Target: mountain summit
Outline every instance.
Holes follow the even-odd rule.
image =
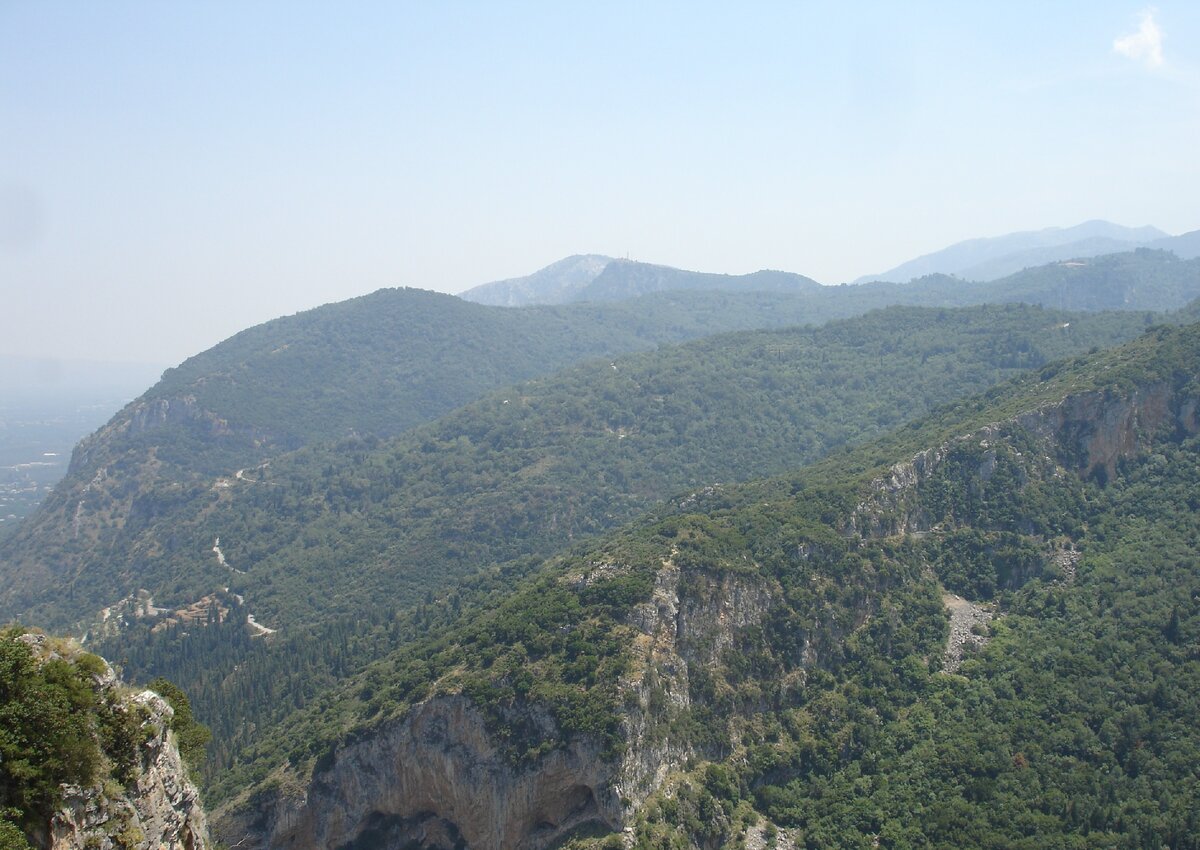
[[[547,305],[562,304],[577,300],[575,294],[593,281],[613,259],[604,255],[587,254],[569,256],[527,276],[502,280],[476,286],[460,294],[460,298],[485,305],[511,307],[539,304]]]
[[[488,305],[513,307],[537,305],[555,305],[585,301],[615,301],[654,293],[687,290],[746,292],[800,293],[820,286],[817,282],[801,275],[786,272],[765,270],[743,275],[705,273],[627,260],[616,260],[600,255],[573,255],[550,265],[526,277],[503,280],[477,286],[460,294],[462,299]]]

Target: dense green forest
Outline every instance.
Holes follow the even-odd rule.
[[[478,305],[435,292],[411,289],[390,289],[280,319],[246,330],[168,371],[146,395],[151,399],[193,394],[200,405],[237,424],[269,431],[295,442],[342,438],[353,434],[391,436],[476,399],[492,389],[558,370],[588,358],[611,356],[724,331],[798,324],[809,320],[807,303],[767,293],[695,293],[686,298],[657,297],[631,303],[510,309]]]
[[[615,759],[624,747],[622,716],[639,711],[657,720],[646,735],[686,743],[692,757],[639,809],[633,824],[635,848],[730,846],[756,827],[773,843],[782,829],[802,847],[1198,847],[1200,731],[1195,722],[1200,681],[1200,513],[1200,450],[1195,413],[1200,396],[1200,326],[1154,329],[1125,347],[1051,365],[788,476],[711,491],[667,506],[602,542],[546,562],[505,594],[496,575],[459,608],[445,601],[427,607],[422,626],[384,659],[267,732],[212,789],[219,799],[287,761],[300,774],[329,767],[343,748],[435,693],[465,693],[478,705],[514,763],[531,763],[575,736],[597,737]],[[712,659],[689,667],[685,704],[642,694],[629,683],[641,663],[631,616],[668,564],[679,570],[681,601],[699,604],[724,580],[763,588],[771,600],[755,620],[732,628],[729,642],[713,654],[710,634],[681,635],[683,657]],[[945,590],[958,591],[989,612],[958,667],[948,662]],[[544,704],[556,719],[554,729],[511,726],[515,706]],[[609,846],[581,836],[575,846]],[[912,459],[908,474],[888,468]]]
[[[938,275],[905,284],[872,284],[844,287],[795,286],[794,275],[767,271],[745,276],[732,292],[720,285],[725,276],[677,271],[698,278],[651,295],[611,303],[513,309],[485,307],[437,293],[411,289],[387,290],[276,320],[244,331],[169,371],[145,396],[150,399],[193,394],[201,406],[242,427],[270,432],[283,442],[323,440],[354,434],[389,436],[474,400],[494,388],[555,371],[591,357],[610,356],[727,331],[821,323],[893,304],[947,307],[986,303],[1025,302],[1066,310],[1169,310],[1200,296],[1200,261],[1181,261],[1168,252],[1143,249],[1070,264],[1049,264],[983,285]],[[614,263],[611,276],[627,265],[635,277],[640,263]]]
[[[413,290],[389,290],[254,327],[169,371],[161,382],[76,449],[69,474],[30,519],[0,542],[0,563],[10,580],[0,591],[0,616],[41,618],[47,611],[33,608],[38,593],[59,586],[59,575],[89,572],[88,558],[125,563],[140,560],[126,533],[182,509],[184,502],[260,468],[281,453],[308,440],[365,439],[398,432],[525,375],[545,373],[580,358],[736,328],[822,322],[898,302],[943,306],[1010,300],[1128,309],[1177,307],[1186,296],[1200,294],[1200,261],[1181,262],[1168,252],[1144,250],[1090,260],[1084,265],[1050,265],[981,286],[941,276],[910,283],[814,288],[798,293],[695,291],[665,292],[625,302],[511,310],[469,304],[451,297]],[[65,588],[74,598],[94,580],[85,577],[83,585]],[[44,621],[54,627],[71,621],[59,617]]]
[[[193,696],[202,717],[217,730],[217,749],[234,752],[260,725],[259,713],[278,716],[384,650],[392,639],[396,614],[451,591],[460,580],[498,562],[526,563],[634,518],[660,500],[690,488],[776,473],[808,463],[839,445],[859,441],[931,408],[1072,351],[1111,344],[1144,329],[1147,317],[1135,313],[1071,315],[1017,305],[953,311],[894,309],[819,328],[714,337],[675,348],[575,368],[552,378],[506,390],[388,443],[364,439],[304,449],[276,460],[253,481],[218,491],[149,490],[162,513],[124,528],[120,548],[137,556],[139,585],[112,571],[90,570],[66,586],[57,586],[46,610],[81,613],[95,609],[96,598],[119,599],[137,586],[151,589],[158,603],[194,601],[226,586],[225,603],[237,615],[222,626],[198,631],[185,624],[152,631],[153,619],[97,646],[125,664],[132,676],[162,675],[181,683]],[[279,632],[268,640],[254,638],[242,623],[249,612]],[[211,550],[218,536],[227,562],[244,573],[222,568]],[[245,608],[229,602],[229,593],[243,596]]]

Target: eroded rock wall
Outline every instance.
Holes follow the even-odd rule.
[[[512,765],[493,744],[481,714],[464,696],[435,697],[414,709],[404,720],[383,726],[376,734],[339,749],[329,768],[317,772],[303,797],[275,808],[261,838],[268,847],[297,849],[410,845],[449,850],[458,846],[504,850],[540,850],[587,823],[610,831],[620,826],[621,810],[610,784],[613,768],[603,760],[596,744],[578,739],[525,765]],[[235,820],[222,827],[226,839],[243,840]],[[548,716],[530,718],[538,724],[550,723]],[[247,832],[253,842],[260,838]]]
[[[32,836],[35,846],[49,850],[206,850],[211,847],[207,822],[198,790],[189,778],[170,725],[174,712],[168,702],[150,690],[134,691],[123,684],[106,664],[103,672],[93,677],[94,688],[140,719],[141,738],[137,741],[132,778],[123,785],[103,769],[92,786],[63,786],[63,803],[47,824]],[[39,659],[71,656],[82,651],[75,642],[56,641],[39,634],[26,634],[21,637]]]

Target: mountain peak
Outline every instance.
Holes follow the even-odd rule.
[[[472,288],[460,294],[463,299],[487,305],[512,307],[536,305],[554,305],[583,301],[612,301],[660,292],[684,290],[788,292],[792,293],[820,286],[816,281],[801,275],[782,271],[764,270],[742,275],[719,274],[684,270],[669,266],[624,259],[615,259],[600,255],[572,255],[528,276],[493,282]]]
[[[529,275],[482,284],[460,293],[460,298],[485,305],[512,307],[533,304],[560,304],[575,300],[574,294],[595,279],[613,259],[607,256],[595,254],[576,254],[559,260]]]

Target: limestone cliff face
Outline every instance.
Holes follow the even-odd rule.
[[[872,483],[867,495],[843,524],[845,533],[874,537],[930,531],[932,521],[925,512],[919,496],[921,488],[934,476],[951,452],[962,446],[978,446],[981,451],[977,478],[986,482],[996,464],[996,446],[1018,432],[1033,439],[1038,453],[1019,457],[1022,467],[1028,472],[1051,476],[1068,470],[1084,477],[1106,480],[1114,474],[1117,463],[1144,450],[1165,431],[1195,433],[1200,429],[1197,420],[1197,399],[1174,393],[1168,384],[1153,384],[1119,396],[1108,392],[1092,392],[1069,395],[1057,403],[1045,405],[1004,422],[992,424],[939,446],[922,451],[909,460],[898,464]]]
[[[404,720],[385,725],[367,738],[340,749],[328,768],[318,771],[301,797],[276,794],[265,811],[226,818],[219,824],[218,835],[229,844],[286,848],[365,848],[369,847],[492,848],[499,850],[548,847],[573,830],[589,824],[608,830],[620,827],[621,805],[611,787],[612,770],[594,743],[583,738],[543,756],[530,765],[515,766],[506,760],[487,732],[481,713],[463,696],[436,697],[415,708]],[[544,726],[552,721],[535,707],[524,707],[525,719]]]
[[[414,708],[405,719],[385,725],[337,751],[330,764],[317,770],[308,785],[288,791],[277,788],[236,810],[220,813],[213,826],[219,839],[232,846],[308,850],[318,848],[414,847],[531,850],[553,847],[578,830],[621,831],[639,807],[694,752],[686,739],[675,736],[665,719],[689,706],[689,670],[712,663],[734,646],[740,629],[759,624],[771,609],[779,589],[760,577],[683,571],[668,559],[659,571],[652,599],[631,609],[628,622],[636,628],[633,669],[621,683],[626,750],[620,759],[606,758],[598,742],[583,735],[525,765],[511,765],[489,732],[481,712],[464,696],[438,696]],[[514,719],[553,734],[550,714],[534,704],[514,707]]]
[[[658,573],[652,598],[632,608],[629,621],[639,630],[632,648],[634,663],[631,673],[622,683],[625,709],[624,724],[628,746],[614,777],[615,788],[634,810],[661,786],[670,772],[696,754],[690,742],[673,731],[668,721],[673,715],[690,708],[690,671],[717,662],[725,651],[735,650],[740,630],[760,624],[771,610],[780,590],[772,582],[756,575],[715,574],[700,570],[685,571],[668,559]]]
[[[207,850],[211,846],[206,819],[197,788],[188,778],[170,724],[174,712],[168,703],[152,691],[131,691],[108,668],[94,679],[95,687],[140,718],[142,735],[134,762],[134,777],[123,786],[103,771],[92,787],[63,786],[63,804],[44,828],[32,836],[35,846],[49,850]],[[30,634],[22,637],[41,658],[54,657],[62,652],[43,636]]]
[[[210,846],[205,814],[200,804],[198,790],[188,779],[168,724],[172,710],[160,697],[148,690],[130,697],[133,703],[147,710],[148,718],[143,725],[149,735],[141,750],[140,768],[135,783],[116,794],[102,783],[90,788],[72,786],[65,789],[64,804],[50,823],[45,846],[50,850],[106,850],[112,848],[186,850],[204,850]]]

